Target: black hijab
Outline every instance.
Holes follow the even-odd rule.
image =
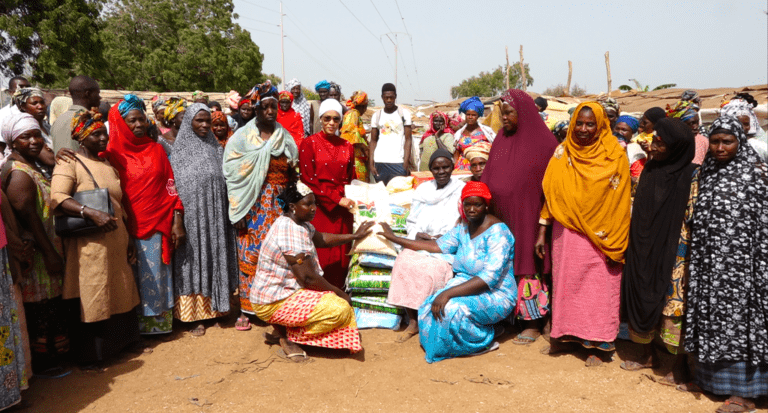
[[[695,139],[690,127],[678,119],[662,118],[655,124],[655,132],[667,146],[668,158],[662,161],[649,160],[640,177],[633,205],[628,246],[622,284],[622,298],[630,325],[633,331],[640,333],[652,332],[657,326],[665,304],[665,299],[671,279],[686,207],[689,199],[691,180],[697,165],[691,163],[695,154]]]

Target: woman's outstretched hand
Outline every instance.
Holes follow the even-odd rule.
[[[382,236],[388,240],[390,240],[396,236],[389,225],[385,222],[381,222],[380,224],[382,228],[382,231],[377,234]]]
[[[372,233],[371,228],[375,223],[374,221],[366,221],[360,225],[353,235],[355,240],[360,240],[366,237]]]

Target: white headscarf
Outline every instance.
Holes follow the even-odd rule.
[[[306,137],[307,136],[311,135],[310,116],[310,106],[306,98],[301,90],[301,83],[296,77],[286,83],[287,90],[290,91],[294,86],[299,86],[300,90],[299,96],[295,98],[292,104],[292,108],[301,115],[305,133]]]
[[[0,162],[0,169],[4,164],[7,158],[12,153],[12,142],[18,138],[22,134],[31,130],[42,130],[38,121],[31,115],[27,113],[21,112],[13,115],[4,121],[1,129],[0,134],[7,145],[3,155],[3,158]]]
[[[340,116],[344,113],[341,104],[337,100],[333,99],[325,99],[320,105],[319,112],[319,116],[322,117],[326,112],[331,111],[336,111]]]

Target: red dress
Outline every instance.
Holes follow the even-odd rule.
[[[340,206],[339,202],[344,196],[344,186],[350,183],[355,177],[354,162],[354,148],[350,143],[340,137],[319,132],[305,139],[299,148],[299,164],[302,182],[312,189],[317,203],[317,213],[312,223],[319,232],[338,234],[348,234],[352,232],[353,216],[348,210]],[[351,245],[348,244],[331,248],[318,248],[318,257],[326,279],[333,285],[341,289],[344,288],[349,262],[348,253]]]
[[[302,142],[304,139],[304,129],[302,116],[292,108],[287,111],[278,110],[277,121],[282,126],[290,133],[294,140],[297,147],[300,147]]]

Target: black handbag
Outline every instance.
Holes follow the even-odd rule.
[[[71,198],[84,206],[107,213],[111,216],[115,216],[108,189],[99,187],[91,172],[83,162],[76,156],[75,158],[84,168],[93,182],[95,189],[75,193]],[[84,236],[102,232],[101,230],[92,220],[82,217],[62,215],[55,217],[54,223],[55,227],[55,232],[58,236],[67,238]]]

